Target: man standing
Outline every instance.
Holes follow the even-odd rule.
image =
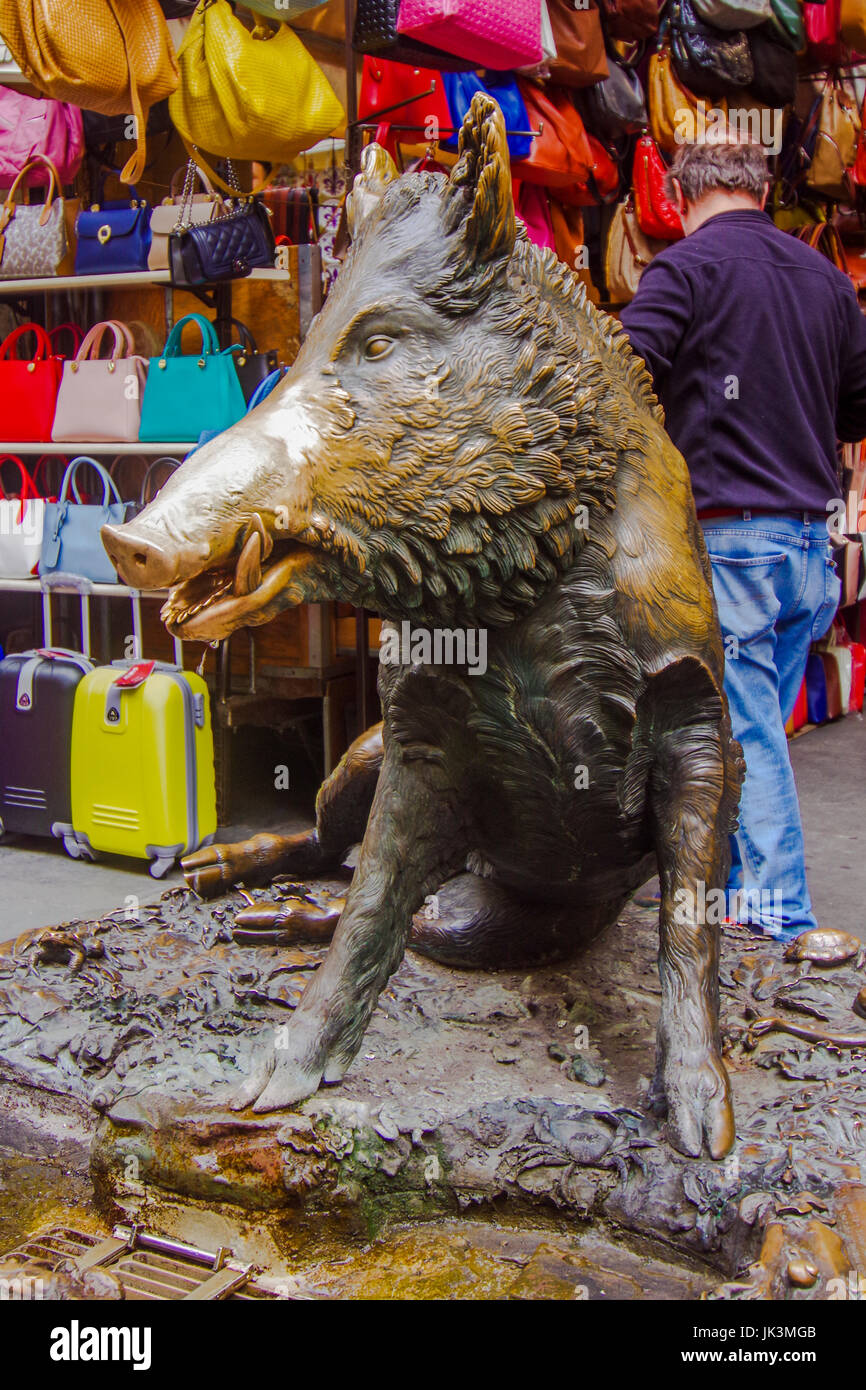
[[[729,913],[767,935],[788,939],[816,926],[806,880],[801,820],[784,728],[799,690],[811,641],[824,636],[841,595],[827,531],[828,507],[840,494],[835,441],[866,438],[866,325],[850,281],[823,256],[777,228],[763,210],[770,182],[765,153],[756,143],[683,145],[668,174],[668,193],[678,206],[685,235],[651,262],[621,320],[635,351],[645,359],[665,411],[667,429],[689,466],[696,506],[708,549],[726,654],[725,685],[735,737],[742,743],[747,766],[729,881]]]

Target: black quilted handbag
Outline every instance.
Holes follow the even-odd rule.
[[[372,54],[382,58],[430,69],[442,69],[450,71],[472,71],[475,65],[398,33],[397,24],[400,0],[358,0],[353,35],[353,47],[357,52]]]
[[[798,68],[797,56],[771,23],[766,23],[751,30],[748,35],[754,64],[754,77],[749,90],[758,101],[773,108],[779,108],[795,102],[797,94]]]
[[[235,318],[217,320],[213,323],[222,344],[226,342],[222,331],[228,330],[226,336],[230,342],[235,329],[242,348],[241,352],[233,354],[235,365],[246,403],[248,404],[259,385],[279,366],[277,349],[258,351],[255,339],[247,325]]]
[[[690,0],[674,0],[670,14],[671,49],[673,66],[681,83],[696,95],[716,99],[729,94],[731,88],[746,88],[751,86],[755,71],[748,36],[744,31],[722,31],[703,22],[697,15]]]
[[[169,239],[169,261],[172,285],[194,287],[248,276],[256,268],[273,268],[275,260],[275,240],[270,221],[270,214],[259,199],[251,197],[233,211],[206,224],[194,225],[171,233]]]

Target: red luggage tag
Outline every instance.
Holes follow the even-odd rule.
[[[113,684],[118,687],[124,688],[135,688],[142,684],[152,674],[156,664],[154,660],[138,662],[132,666],[121,676],[117,678]]]

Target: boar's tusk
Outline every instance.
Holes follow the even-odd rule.
[[[258,588],[261,582],[261,564],[262,542],[259,530],[253,530],[244,546],[239,559],[233,583],[233,592],[235,596],[244,597]]]
[[[256,532],[261,536],[262,547],[261,558],[266,561],[273,549],[273,539],[267,531],[259,513],[254,513],[250,520],[244,536],[244,547],[252,534]]]

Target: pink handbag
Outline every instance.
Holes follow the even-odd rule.
[[[541,37],[541,6],[538,0],[510,0],[504,5],[501,0],[401,0],[397,25],[398,32],[486,68],[502,71],[540,63],[543,56]]]
[[[141,403],[148,366],[144,358],[135,354],[132,334],[126,325],[117,321],[106,321],[97,324],[88,332],[73,361],[64,361],[52,434],[53,442],[134,442],[138,440],[141,415]],[[99,354],[106,332],[113,335],[112,356],[102,359]]]
[[[547,192],[539,186],[529,183],[522,183],[517,197],[516,212],[525,224],[527,235],[532,242],[542,248],[548,248],[556,253],[556,241]]]
[[[55,165],[60,184],[66,185],[74,180],[81,165],[84,148],[82,114],[79,108],[51,99],[35,98],[8,88],[0,87],[0,188],[10,188],[23,168],[36,156],[44,156]],[[47,167],[34,166],[28,173],[24,183],[30,186],[46,186],[50,180]]]

